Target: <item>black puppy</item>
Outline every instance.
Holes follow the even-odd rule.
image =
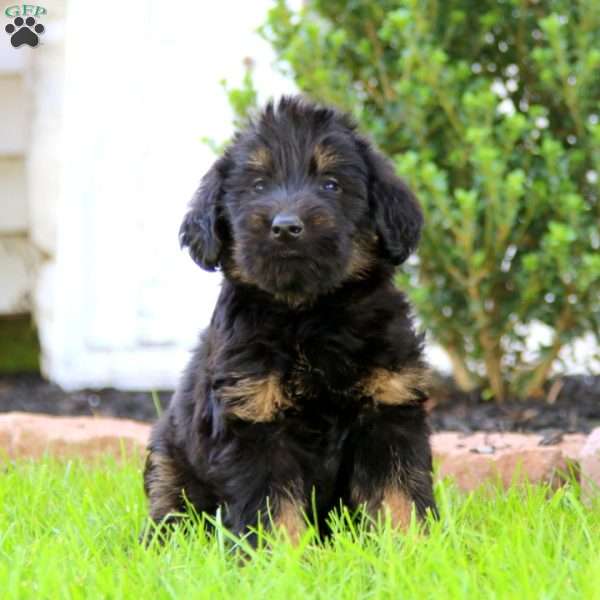
[[[180,238],[197,264],[210,271],[220,267],[224,275],[221,294],[209,327],[203,335],[169,407],[152,431],[144,483],[153,520],[159,522],[185,507],[184,497],[200,512],[213,513],[221,506],[225,524],[235,533],[244,534],[261,519],[266,526],[283,527],[296,538],[315,505],[321,532],[328,512],[342,503],[352,509],[362,505],[374,517],[381,508],[389,511],[394,525],[407,526],[414,505],[418,518],[436,510],[432,492],[431,457],[425,411],[427,370],[422,358],[421,340],[414,332],[405,298],[392,284],[393,269],[407,258],[418,242],[423,217],[414,197],[393,171],[392,165],[359,136],[350,117],[301,99],[284,97],[276,106],[270,103],[256,121],[238,134],[203,179],[181,227]]]

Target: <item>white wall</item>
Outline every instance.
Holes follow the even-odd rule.
[[[64,91],[52,110],[61,114],[60,136],[40,134],[36,141],[37,161],[50,157],[57,163],[59,198],[54,224],[57,229],[55,256],[41,274],[36,297],[37,313],[43,349],[43,367],[46,374],[66,388],[111,385],[126,388],[158,388],[174,385],[201,328],[207,324],[218,292],[220,275],[203,273],[178,247],[177,233],[186,205],[202,175],[215,159],[200,139],[205,135],[222,141],[231,134],[231,115],[219,81],[226,76],[233,84],[241,80],[243,57],[253,56],[262,88],[275,95],[292,89],[270,70],[271,50],[253,32],[265,16],[270,2],[189,2],[174,9],[171,3],[135,0],[120,4],[117,17],[114,10],[101,10],[85,0],[70,0],[65,29]],[[40,101],[36,103],[37,122],[55,123],[41,100],[47,95],[60,96],[47,88],[52,78],[40,64],[40,79],[47,79],[36,88]],[[34,197],[40,201],[42,188],[34,172],[31,183]],[[54,155],[52,145],[61,137]],[[54,237],[40,234],[41,239]]]
[[[27,231],[29,223],[26,190],[26,181],[25,158],[27,146],[27,97],[26,85],[22,76],[23,66],[23,56],[16,53],[6,38],[0,46],[0,107],[1,111],[0,126],[0,315],[24,313],[31,309],[31,296],[37,265],[37,256],[34,248],[27,239]]]

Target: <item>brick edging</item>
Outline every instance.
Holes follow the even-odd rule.
[[[587,436],[583,434],[566,434],[553,445],[541,445],[543,438],[538,434],[504,433],[482,433],[464,434],[453,432],[443,432],[432,435],[432,445],[439,476],[453,478],[462,490],[469,491],[490,480],[499,481],[505,486],[527,480],[533,483],[546,482],[559,486],[566,472],[578,474],[582,482],[582,489],[585,499],[590,499],[600,488],[600,427]],[[46,454],[62,458],[82,457],[88,459],[110,454],[119,457],[126,455],[143,455],[151,425],[130,420],[102,417],[57,417],[38,414],[13,412],[0,415],[0,459],[39,458]]]

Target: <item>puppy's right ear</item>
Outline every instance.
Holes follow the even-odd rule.
[[[187,247],[194,262],[204,269],[213,272],[218,265],[224,242],[222,230],[219,226],[219,220],[221,216],[221,198],[223,191],[223,183],[229,163],[227,157],[220,157],[202,179],[199,187],[195,193],[190,204],[190,208],[183,221],[179,233],[179,239],[182,248]]]
[[[359,146],[369,170],[369,197],[373,218],[381,244],[380,245],[383,254],[394,266],[401,265],[415,249],[418,243],[423,222],[423,216],[416,198],[404,182],[396,176],[391,162],[372,147],[368,141],[359,138]]]

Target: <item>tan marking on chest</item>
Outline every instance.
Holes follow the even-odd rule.
[[[427,391],[430,379],[429,370],[422,367],[410,367],[397,372],[384,369],[374,369],[370,375],[362,384],[362,391],[376,402],[387,405],[396,405],[409,404],[421,399],[421,394]]]
[[[256,422],[267,422],[273,420],[280,411],[292,404],[284,393],[278,376],[272,375],[262,378],[240,378],[234,385],[222,387],[219,394],[226,404],[227,412],[245,420]]]

